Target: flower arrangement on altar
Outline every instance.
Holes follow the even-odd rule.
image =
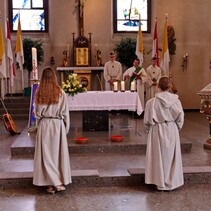
[[[73,96],[78,93],[82,93],[87,91],[87,89],[83,87],[79,80],[77,78],[77,74],[73,73],[69,75],[68,76],[68,80],[67,78],[66,82],[62,82],[62,88],[65,92],[66,93],[69,95]]]

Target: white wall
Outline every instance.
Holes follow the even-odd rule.
[[[152,30],[151,34],[143,34],[145,52],[151,51],[154,23],[155,16],[158,18],[158,26],[159,48],[162,48],[163,29],[165,20],[165,13],[168,12],[168,25],[173,25],[175,30],[176,44],[176,55],[171,56],[170,69],[173,75],[173,80],[178,90],[180,98],[185,109],[199,109],[200,98],[195,94],[206,85],[211,82],[211,70],[209,67],[211,59],[210,51],[211,47],[211,21],[210,14],[211,0],[179,0],[175,1],[169,0],[152,0]],[[78,36],[78,28],[77,13],[75,9],[75,0],[63,0],[57,1],[49,0],[50,4],[49,13],[49,33],[45,34],[23,34],[23,38],[29,36],[36,39],[41,39],[44,41],[45,55],[45,61],[39,69],[40,71],[44,66],[49,65],[50,57],[54,56],[56,62],[55,67],[62,65],[62,51],[67,49],[67,44],[72,44],[72,33],[76,32]],[[136,34],[113,34],[112,28],[112,0],[86,0],[84,11],[84,20],[85,30],[84,35],[88,37],[88,33],[92,32],[92,63],[94,66],[94,44],[97,44],[102,53],[103,62],[107,62],[107,55],[123,37],[136,37]],[[184,53],[189,53],[188,62],[188,68],[184,72],[181,66]],[[3,18],[7,15],[7,1],[5,0],[0,2],[0,6]],[[145,54],[145,61],[143,65],[145,68],[149,67],[151,55]],[[16,91],[21,93],[20,76],[19,72],[17,79]],[[15,46],[15,42],[16,34],[12,34],[13,46]],[[25,70],[25,79],[27,85],[27,73]]]

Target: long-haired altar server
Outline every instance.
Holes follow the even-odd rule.
[[[47,192],[52,193],[56,191],[61,191],[65,190],[64,185],[71,183],[71,173],[69,156],[67,140],[66,134],[68,133],[70,124],[69,113],[67,102],[67,97],[65,92],[59,87],[57,83],[57,79],[55,73],[53,69],[47,66],[43,71],[40,83],[38,88],[35,94],[34,114],[37,120],[37,130],[35,151],[34,162],[34,171],[33,184],[39,186],[48,186]]]

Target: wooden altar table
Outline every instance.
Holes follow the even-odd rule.
[[[133,92],[127,91],[123,92],[103,91],[104,92],[96,91],[89,91],[85,93],[80,93],[72,97],[73,96],[68,96],[68,100],[69,110],[72,111],[94,111],[92,112],[88,112],[92,115],[91,119],[95,122],[99,122],[99,124],[101,124],[99,121],[100,119],[107,124],[108,124],[108,116],[105,111],[116,110],[121,110],[136,111],[139,116],[143,111],[143,109],[137,92]],[[103,115],[107,116],[102,117],[100,117],[100,113],[96,111],[103,111]],[[93,119],[93,112],[95,112],[96,112],[96,117],[99,120]],[[104,128],[108,128],[108,125],[107,126]],[[82,117],[85,118],[85,116]],[[91,124],[91,122],[88,123]]]
[[[92,74],[96,74],[96,76],[99,72],[99,76],[100,74],[98,81],[99,79],[100,89],[103,90],[103,86],[104,82],[103,73],[104,67],[57,67],[57,69],[55,69],[61,73],[61,83],[63,82],[65,78],[64,77],[64,73],[66,72],[70,73],[84,71],[88,71]]]

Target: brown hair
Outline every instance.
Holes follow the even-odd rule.
[[[136,58],[135,57],[134,61],[138,61],[140,64],[140,59]]]
[[[113,51],[112,51],[108,54],[111,56],[115,56],[115,52]]]
[[[171,79],[168,77],[161,77],[159,81],[158,86],[162,91],[166,91],[170,89],[172,85]]]
[[[35,103],[40,104],[53,104],[58,103],[59,99],[59,95],[61,94],[61,89],[57,83],[57,79],[56,75],[54,71],[51,67],[45,67],[43,71],[38,89],[36,90],[35,97]]]

